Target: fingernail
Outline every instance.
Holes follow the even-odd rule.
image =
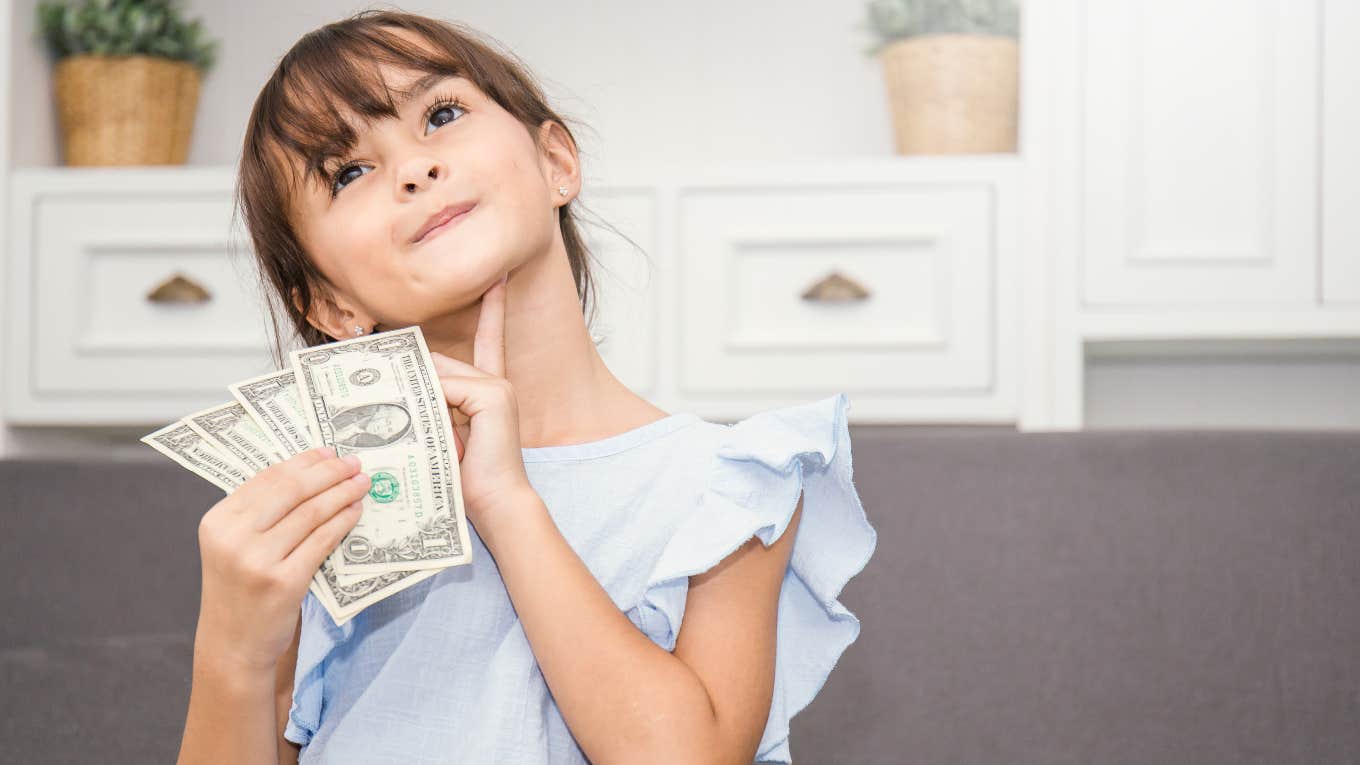
[[[350,454],[342,458],[342,461],[353,467],[362,467],[362,462],[356,455]]]
[[[355,481],[356,483],[365,484],[369,482],[369,476],[362,472],[360,472],[351,477],[351,480]]]

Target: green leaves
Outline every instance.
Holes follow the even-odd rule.
[[[40,0],[36,10],[37,29],[53,55],[58,58],[76,54],[119,55],[143,54],[187,61],[206,71],[215,63],[218,42],[207,38],[200,20],[185,22],[176,6],[179,0]]]
[[[875,54],[886,44],[898,39],[934,34],[971,34],[1019,37],[1019,0],[869,0],[866,8],[867,28],[877,36],[877,42],[865,50],[865,54]]]

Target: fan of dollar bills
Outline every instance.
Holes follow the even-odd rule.
[[[265,467],[321,445],[335,448],[338,456],[356,455],[372,481],[358,522],[317,570],[309,587],[339,626],[368,606],[450,567],[472,562],[452,425],[444,394],[422,332],[414,326],[291,351],[291,367],[228,385],[234,400],[196,412],[139,439],[229,493]]]

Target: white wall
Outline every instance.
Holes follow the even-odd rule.
[[[208,30],[221,41],[217,66],[205,76],[188,163],[196,165],[235,164],[248,112],[260,87],[286,49],[306,32],[365,7],[393,8],[467,23],[509,47],[540,77],[550,98],[567,117],[586,121],[590,129],[578,136],[587,162],[600,169],[663,157],[678,163],[821,156],[880,155],[892,153],[890,125],[877,60],[860,53],[871,39],[857,27],[862,23],[862,3],[798,0],[777,4],[694,0],[684,3],[642,3],[619,0],[566,4],[544,0],[470,0],[458,3],[357,3],[314,0],[235,0],[230,3],[190,0],[185,5],[189,18],[201,17]],[[16,0],[16,59],[25,75],[14,90],[13,143],[16,167],[57,163],[56,130],[46,53],[27,39],[36,0]]]

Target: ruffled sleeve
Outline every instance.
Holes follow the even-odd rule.
[[[355,619],[350,619],[340,626],[336,625],[314,593],[309,591],[302,601],[301,624],[292,700],[284,732],[285,739],[305,747],[318,729],[323,705],[323,683],[326,658],[336,646],[348,639],[355,629]]]
[[[876,546],[877,535],[867,518],[852,479],[852,459],[847,417],[849,402],[843,393],[815,402],[761,412],[729,427],[715,455],[699,505],[687,516],[665,546],[630,617],[655,643],[672,652],[685,610],[689,576],[707,571],[755,535],[767,548],[782,535],[794,514],[800,490],[804,493],[803,512],[779,598],[774,686],[771,710],[757,752],[757,761],[790,763],[789,721],[815,698],[843,652],[860,634],[860,621],[837,599],[845,584],[865,567]]]

